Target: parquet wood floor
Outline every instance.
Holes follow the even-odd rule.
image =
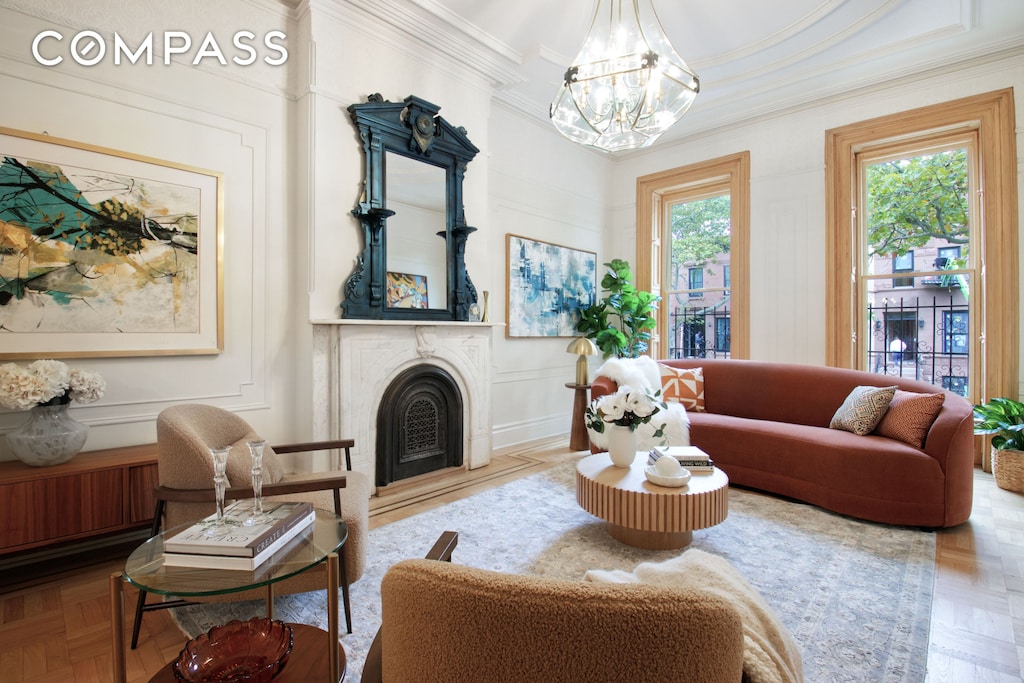
[[[937,533],[936,574],[929,660],[929,683],[1012,682],[1022,681],[1024,642],[1024,496],[997,488],[991,475],[976,470],[974,511],[969,523]],[[109,577],[123,566],[123,558],[114,558],[67,574],[17,586],[0,596],[0,683],[106,683],[111,680]],[[489,467],[442,481],[435,477],[407,484],[371,503],[371,527],[375,527],[490,488],[577,457],[559,439],[498,452]],[[168,610],[145,615],[138,650],[127,650],[128,681],[143,683],[178,654],[184,641]],[[126,605],[134,605],[135,591],[126,589]]]

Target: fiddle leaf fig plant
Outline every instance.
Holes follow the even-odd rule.
[[[975,422],[974,433],[980,435],[994,435],[992,439],[992,446],[998,450],[1017,450],[1024,451],[1024,403],[1015,400],[1004,398],[993,398],[989,402],[974,407]]]
[[[647,351],[652,331],[656,325],[655,315],[660,297],[638,289],[632,284],[633,276],[628,262],[614,258],[611,262],[605,263],[606,271],[601,283],[602,290],[607,296],[581,312],[581,318],[576,327],[577,331],[594,341],[595,345],[602,351],[604,358],[615,357],[635,358]]]

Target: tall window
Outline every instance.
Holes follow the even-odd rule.
[[[707,339],[714,339],[711,347],[715,356],[726,355],[727,347],[723,349],[716,336],[722,320],[728,320],[730,315],[730,299],[725,280],[731,249],[731,223],[730,198],[728,194],[715,193],[708,198],[684,191],[677,196],[668,195],[665,205],[665,222],[667,229],[662,239],[666,261],[663,265],[662,305],[668,312],[667,356],[672,358],[706,357]]]
[[[1018,310],[1016,205],[1017,201],[1013,91],[1002,90],[826,131],[827,224],[826,357],[831,365],[869,369],[880,359],[884,372],[908,374],[964,394],[971,400],[1017,394],[1018,320],[1005,312]],[[888,346],[895,326],[905,330],[911,314],[916,317],[916,334],[903,367],[894,369]],[[906,277],[914,281],[909,290],[891,290],[894,260],[913,249],[917,257]],[[917,188],[919,202],[905,201],[906,193]],[[978,459],[985,461],[979,439]]]
[[[637,178],[637,267],[635,271],[637,286],[661,295],[657,329],[652,340],[651,353],[652,357],[749,357],[749,153],[743,153]]]
[[[863,148],[856,155],[862,199],[857,224],[858,281],[861,299],[866,307],[858,323],[864,334],[861,350],[874,372],[913,378],[942,386],[944,376],[967,377],[967,390],[971,391],[970,377],[979,374],[970,359],[979,350],[966,330],[959,337],[960,349],[953,354],[947,328],[950,311],[974,307],[978,298],[970,297],[971,283],[977,283],[979,268],[973,255],[979,253],[976,203],[978,170],[977,135],[972,131],[932,136],[895,145],[888,143]],[[964,257],[954,260],[948,257],[955,249]],[[881,328],[871,324],[880,317],[885,321]],[[905,273],[909,276],[889,279],[889,274]],[[959,317],[962,323],[970,319],[970,314]]]

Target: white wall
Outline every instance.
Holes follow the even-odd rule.
[[[239,412],[272,442],[305,439],[311,432],[310,319],[338,318],[343,286],[361,249],[359,227],[350,212],[360,196],[363,164],[358,139],[345,107],[377,91],[392,101],[414,94],[440,105],[443,117],[466,130],[481,151],[466,170],[465,191],[466,222],[480,229],[467,242],[466,265],[478,291],[490,291],[491,319],[504,320],[505,232],[510,232],[587,250],[601,251],[608,161],[566,143],[545,126],[495,107],[490,79],[466,63],[442,54],[430,40],[410,36],[353,4],[315,0],[292,11],[271,0],[225,0],[214,5],[196,0],[139,6],[125,14],[116,0],[82,3],[65,0],[0,0],[0,84],[6,101],[0,124],[218,171],[224,174],[224,354],[207,356],[76,359],[71,363],[99,371],[109,384],[101,402],[72,409],[75,416],[92,427],[86,450],[154,441],[156,414],[169,404],[192,401],[217,404]],[[42,67],[30,57],[31,39],[44,29],[57,29],[67,36],[62,49],[77,31],[94,28],[111,43],[115,30],[133,45],[150,31],[180,30],[200,39],[209,29],[226,38],[241,27],[260,34],[272,29],[286,31],[289,58],[285,67],[190,66],[191,54],[163,66],[159,49],[155,64],[80,66],[67,57],[59,67]],[[573,378],[573,360],[564,350],[567,340],[506,340],[496,328],[496,446],[567,431],[572,394],[561,385]],[[0,412],[0,432],[20,423],[25,415]],[[0,459],[11,457],[2,445]]]
[[[310,317],[314,319],[339,318],[340,293],[361,247],[358,225],[349,213],[358,200],[363,166],[358,140],[345,108],[376,92],[395,102],[412,93],[441,106],[440,114],[455,126],[465,127],[469,138],[481,151],[467,167],[464,184],[466,222],[479,229],[467,240],[466,267],[478,293],[489,292],[489,318],[496,323],[505,319],[505,234],[511,233],[600,253],[605,214],[604,205],[610,164],[605,157],[567,143],[548,126],[512,113],[492,101],[491,82],[468,62],[452,60],[430,43],[391,28],[355,7],[326,5],[312,11],[315,73],[309,126],[314,133],[311,193],[312,220]],[[499,447],[568,431],[573,395],[563,384],[574,379],[574,358],[564,352],[569,339],[505,339],[502,327],[494,329],[494,446]]]
[[[886,84],[751,122],[707,132],[615,161],[609,223],[610,250],[624,258],[635,259],[635,204],[636,178],[657,171],[677,167],[749,149],[751,165],[751,355],[753,359],[822,364],[825,360],[825,308],[824,285],[826,272],[824,144],[826,130],[859,121],[986,92],[1012,87],[1024,94],[1024,57],[1018,56],[1003,61]],[[1018,99],[1016,108],[1018,169],[1024,168],[1024,104]],[[1024,184],[1018,180],[1019,201],[1024,200]],[[676,126],[687,126],[685,116]]]
[[[278,3],[231,0],[212,4],[196,0],[167,3],[135,3],[129,14],[117,0],[84,3],[55,0],[4,0],[0,5],[0,91],[4,96],[0,125],[119,150],[224,173],[223,237],[224,351],[221,355],[74,359],[69,363],[101,372],[109,387],[101,402],[72,409],[73,415],[91,426],[87,450],[155,441],[154,418],[163,407],[177,402],[196,401],[222,405],[241,412],[270,438],[279,439],[294,431],[293,392],[288,378],[295,374],[295,342],[284,319],[295,297],[292,260],[289,131],[295,99],[288,95],[289,66],[272,68],[260,61],[250,67],[191,66],[188,59],[165,67],[157,56],[154,64],[114,65],[109,57],[94,67],[81,66],[72,60],[67,45],[78,30],[95,29],[112,42],[115,30],[133,45],[151,31],[182,30],[201,39],[211,29],[230,47],[232,33],[244,27],[260,34],[273,29],[294,35],[295,23]],[[63,64],[43,67],[31,57],[31,39],[45,29],[59,29],[66,39],[46,44],[52,54],[64,54]],[[24,421],[23,413],[0,413],[0,432]],[[5,441],[0,442],[0,458],[9,459]]]
[[[604,243],[610,164],[603,155],[568,142],[549,125],[514,114],[500,105],[493,108],[488,149],[490,157],[490,207],[486,237],[488,250],[492,255],[489,285],[478,284],[478,289],[490,289],[490,318],[496,322],[505,322],[507,269],[506,237],[507,233],[597,253],[599,283],[602,263],[611,259],[605,254]],[[568,431],[574,394],[564,383],[574,381],[576,356],[565,352],[570,338],[507,338],[501,330],[495,333],[494,427],[496,445],[501,446]],[[601,361],[592,358],[592,369]]]

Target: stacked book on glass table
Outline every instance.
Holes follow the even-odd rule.
[[[240,500],[225,508],[222,520],[219,524],[215,513],[164,541],[164,566],[243,570],[255,571],[265,561],[313,526],[315,511],[311,503],[299,502],[264,503],[262,515],[254,515],[254,500]]]
[[[649,451],[647,464],[652,465],[659,459],[664,456],[674,457],[681,466],[695,475],[712,473],[714,469],[714,463],[707,453],[695,446],[672,446],[670,447],[657,447]]]

